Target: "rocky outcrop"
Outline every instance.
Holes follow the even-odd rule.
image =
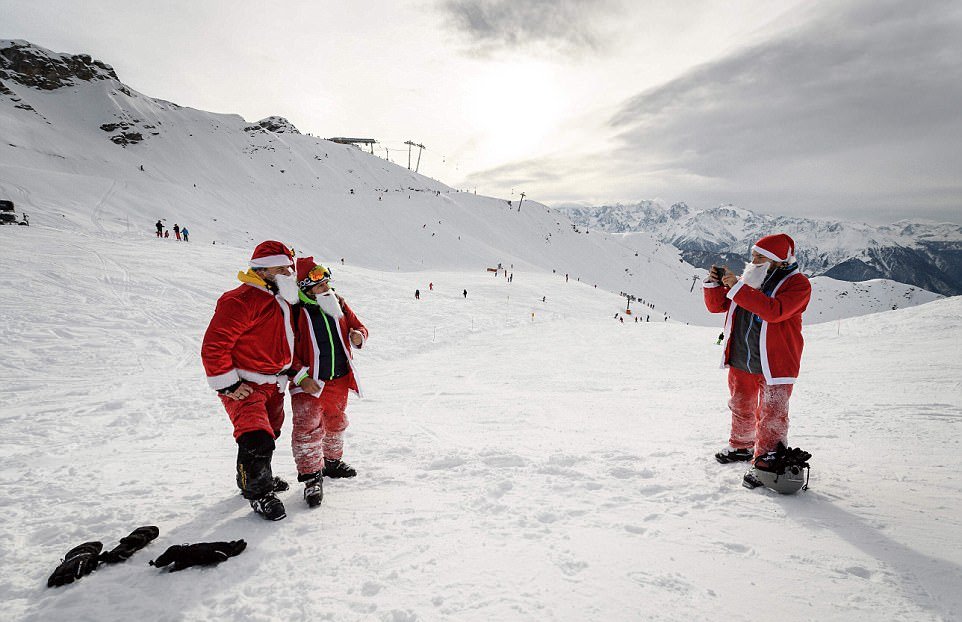
[[[112,79],[119,81],[115,72],[110,66],[85,54],[70,55],[55,53],[24,41],[2,41],[0,45],[0,80],[8,80],[28,86],[45,90],[52,90],[75,84],[77,80],[87,81]]]
[[[283,117],[275,116],[271,116],[257,122],[257,123],[243,128],[246,132],[266,131],[277,134],[287,133],[300,134],[299,130],[289,121]]]

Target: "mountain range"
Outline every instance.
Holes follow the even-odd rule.
[[[656,201],[644,200],[634,204],[621,204],[592,207],[569,206],[555,208],[580,226],[615,233],[644,232],[678,248],[686,262],[705,269],[715,262],[737,268],[746,258],[753,243],[762,236],[776,232],[786,232],[796,241],[799,266],[808,274],[825,276],[844,281],[863,281],[871,279],[890,279],[949,296],[962,294],[962,226],[957,224],[906,220],[880,226],[854,222],[821,220],[792,216],[773,216],[730,205],[695,211],[682,201],[667,207]]]

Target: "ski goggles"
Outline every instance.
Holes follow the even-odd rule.
[[[329,269],[321,265],[316,265],[308,274],[309,279],[317,284],[329,282],[332,275]]]

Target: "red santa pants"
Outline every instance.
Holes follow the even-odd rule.
[[[280,436],[282,425],[284,421],[284,396],[276,383],[262,384],[256,384],[244,382],[254,390],[248,397],[242,400],[234,400],[222,395],[220,397],[234,427],[234,436],[235,440],[245,433],[260,430],[266,431],[276,439]]]
[[[292,395],[293,424],[292,441],[293,454],[298,473],[302,475],[320,472],[324,465],[324,458],[331,460],[342,458],[343,452],[343,433],[348,424],[345,412],[350,381],[350,374],[324,383],[320,397],[316,398],[305,392]]]
[[[768,385],[763,375],[749,373],[730,366],[728,380],[731,397],[728,404],[732,414],[731,434],[729,444],[736,449],[753,449],[756,457],[775,449],[779,441],[787,444],[789,420],[788,411],[789,399],[793,388],[793,384]]]

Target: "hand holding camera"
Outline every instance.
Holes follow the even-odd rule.
[[[721,283],[724,277],[728,270],[723,266],[712,265],[709,272],[709,277],[712,281],[717,283]]]

